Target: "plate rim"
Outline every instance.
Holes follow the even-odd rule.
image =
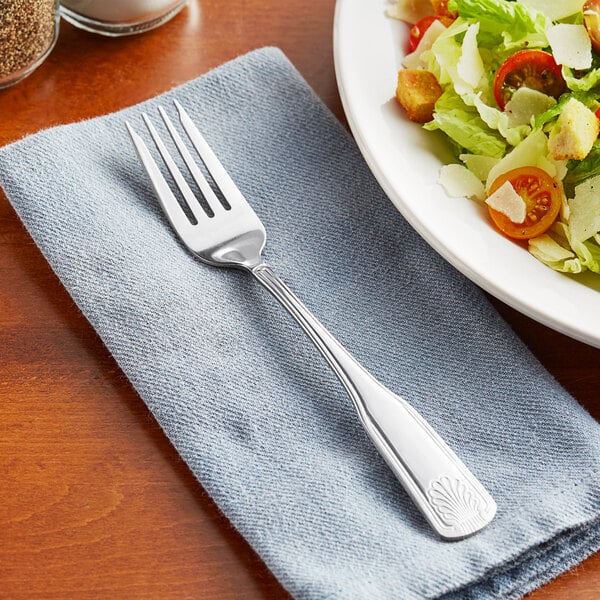
[[[352,45],[348,43],[348,23],[358,15],[367,15],[367,19],[361,19],[361,26],[370,26],[369,19],[377,18],[389,28],[388,38],[392,37],[392,28],[407,27],[385,16],[385,1],[375,2],[367,0],[337,0],[334,13],[333,36],[334,69],[338,88],[345,115],[354,138],[368,166],[390,200],[422,238],[446,260],[477,285],[492,295],[521,313],[552,329],[591,346],[600,347],[600,310],[596,310],[597,316],[589,311],[574,310],[577,298],[555,297],[551,308],[544,307],[543,290],[538,293],[520,293],[507,284],[506,276],[486,275],[482,272],[483,262],[469,261],[453,247],[435,235],[430,226],[414,209],[414,202],[406,201],[407,187],[390,176],[388,161],[382,160],[375,133],[366,130],[368,123],[376,123],[380,129],[386,125],[381,99],[372,94],[373,106],[368,108],[369,115],[360,114],[360,105],[350,92],[357,82],[356,67],[362,60],[361,51],[368,56],[375,51],[365,46],[370,39],[368,29],[363,39],[353,34]],[[600,300],[600,296],[593,298],[590,294],[597,295],[598,291],[568,276],[557,272],[531,257],[536,265],[532,270],[543,274],[541,283],[560,282],[558,291],[573,290],[580,300],[592,298],[587,304]],[[392,47],[388,48],[391,56],[384,56],[384,65],[392,60],[391,54],[397,53],[395,60],[398,65],[401,58],[401,49]],[[507,246],[510,242],[489,228],[492,235],[502,240],[503,247],[509,254],[515,252]],[[390,89],[388,100],[393,98],[394,73],[390,70]],[[413,125],[404,119],[398,118],[404,130]],[[390,46],[390,39],[377,38],[377,42],[386,42]],[[419,136],[427,133],[419,128]],[[465,199],[456,199],[465,202],[471,202]],[[498,246],[498,240],[492,244]],[[570,308],[570,314],[564,313]],[[554,292],[552,285],[549,291]]]

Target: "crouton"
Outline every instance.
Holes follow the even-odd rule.
[[[587,155],[598,136],[600,125],[599,121],[594,113],[578,100],[571,98],[565,105],[549,136],[548,147],[550,153],[555,160],[566,160],[570,159],[583,160]]]
[[[457,18],[457,13],[448,10],[448,0],[430,0],[435,14],[448,16],[453,18]]]
[[[435,103],[442,94],[442,89],[435,77],[431,72],[419,69],[403,69],[398,72],[398,82],[396,90],[396,98],[400,104],[405,110],[409,119],[416,122],[425,123],[432,119]]]

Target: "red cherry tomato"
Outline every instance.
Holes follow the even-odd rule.
[[[417,47],[422,38],[433,22],[440,21],[444,26],[448,27],[455,19],[445,15],[430,15],[432,16],[427,16],[421,19],[410,29],[409,40],[409,52],[413,52]]]
[[[499,107],[503,110],[506,104],[516,89],[524,86],[557,98],[567,89],[562,74],[561,68],[555,61],[552,55],[539,50],[522,50],[512,55],[501,65],[496,74],[493,87],[494,95]]]
[[[501,175],[492,183],[489,193],[491,195],[508,180],[517,193],[522,197],[526,204],[526,219],[521,223],[514,223],[504,214],[488,206],[489,213],[496,226],[507,236],[516,239],[529,239],[541,235],[549,229],[556,219],[560,209],[562,198],[562,192],[560,186],[550,175],[540,168],[527,166],[515,169]]]
[[[587,0],[583,6],[583,12],[584,24],[586,28],[594,49],[600,54],[600,0]]]

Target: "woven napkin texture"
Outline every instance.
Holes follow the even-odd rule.
[[[42,252],[202,485],[293,596],[304,599],[517,598],[600,548],[600,427],[539,364],[475,286],[442,260],[407,224],[375,182],[352,139],[278,49],[256,50],[156,99],[101,118],[44,131],[0,149],[0,183]],[[125,130],[125,118],[143,135],[142,110],[156,116],[158,103],[169,108],[176,97],[188,111],[265,224],[269,237],[264,257],[340,341],[384,384],[410,401],[442,435],[496,498],[499,513],[491,525],[473,538],[451,543],[437,540],[364,434],[348,398],[320,355],[278,304],[245,272],[204,266],[182,246],[159,210],[155,196]]]

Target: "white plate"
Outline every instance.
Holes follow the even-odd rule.
[[[388,196],[408,221],[430,245],[454,266],[482,288],[524,314],[558,331],[600,348],[600,276],[592,274],[570,276],[553,271],[535,259],[522,247],[498,234],[487,219],[486,210],[476,202],[461,198],[449,198],[436,182],[447,151],[438,136],[408,121],[394,99],[397,71],[400,67],[408,31],[407,25],[385,17],[385,0],[337,0],[334,31],[335,70],[343,105],[353,134],[368,164]]]

